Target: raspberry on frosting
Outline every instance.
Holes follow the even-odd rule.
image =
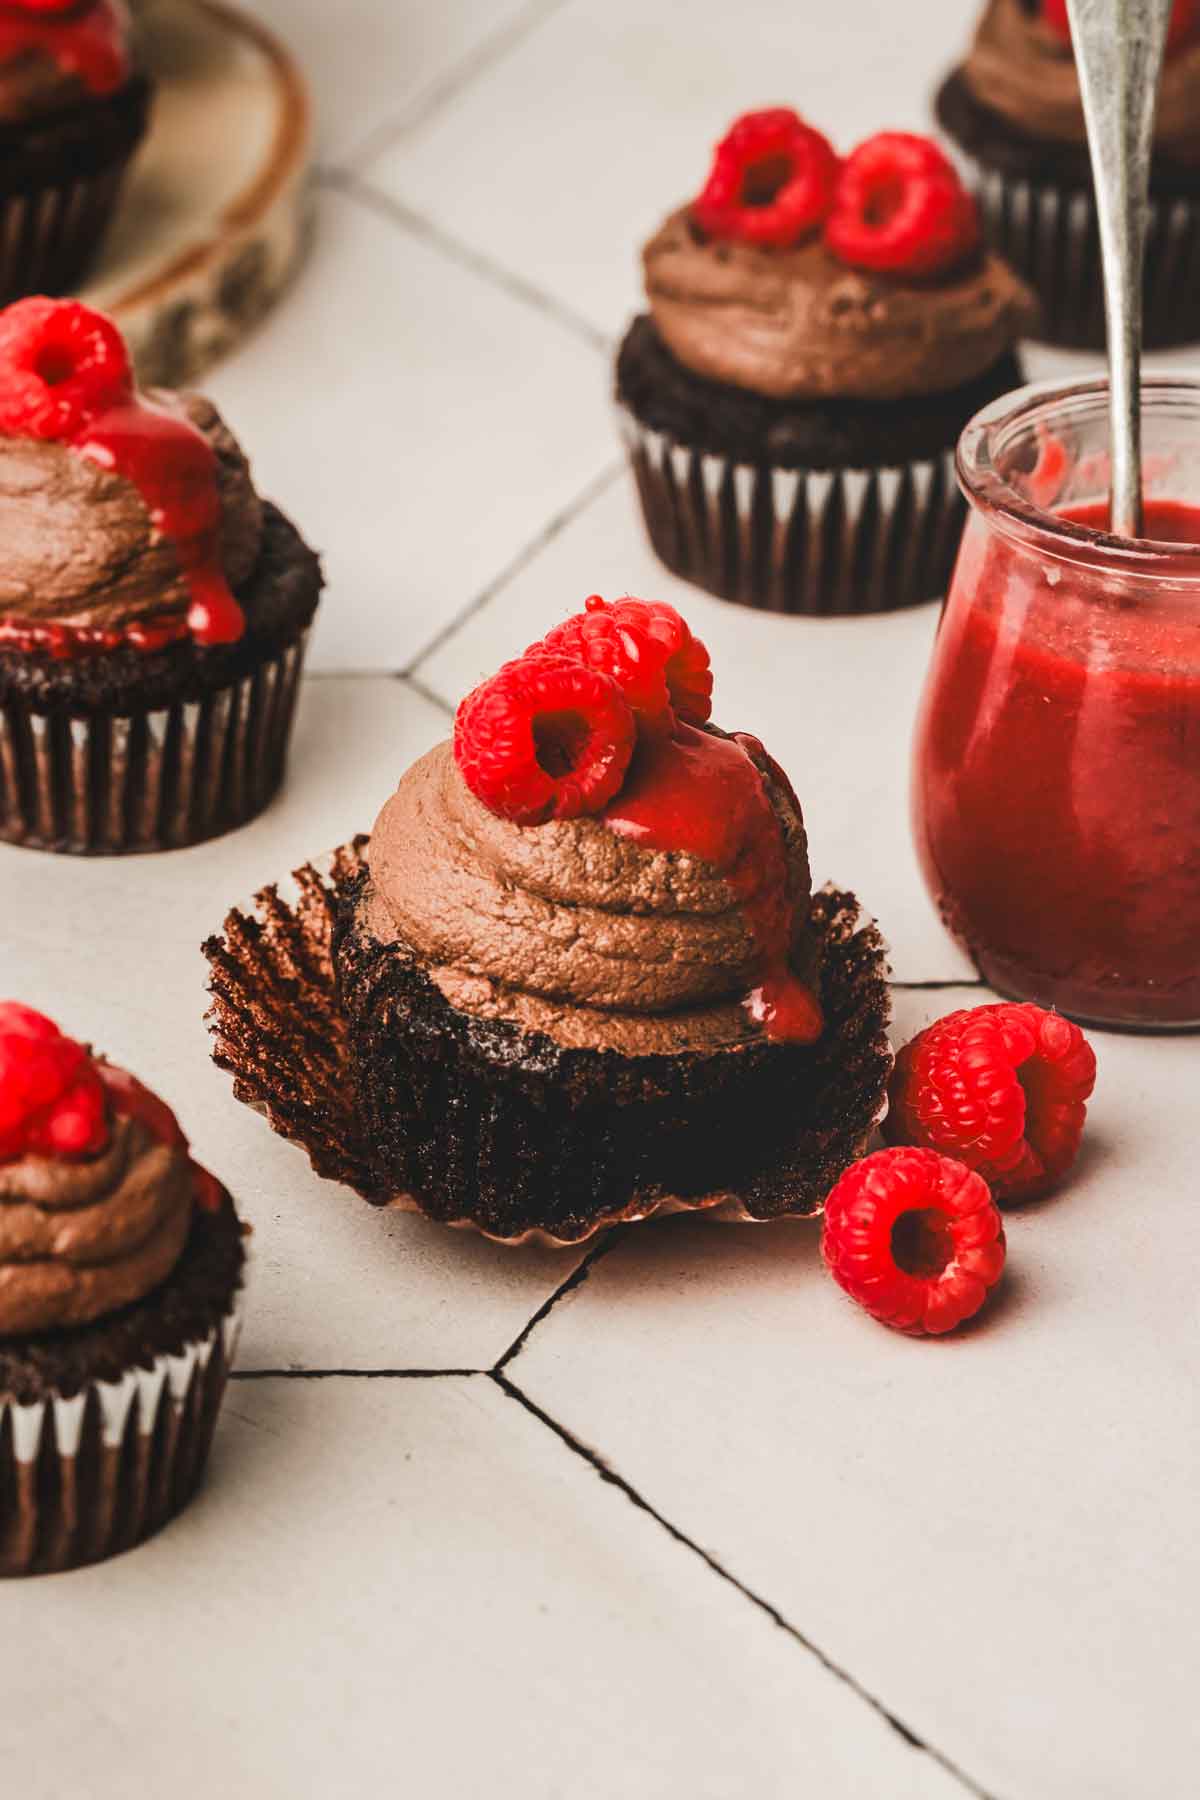
[[[34,296],[17,302],[0,312],[0,435],[32,437],[66,443],[74,442],[96,417],[133,397],[133,377],[126,346],[116,326],[104,315],[80,303]]]
[[[789,247],[814,232],[830,210],[839,162],[829,142],[789,108],[770,108],[741,115],[717,147],[708,181],[691,208],[694,219],[711,236],[761,245]]]
[[[103,1148],[109,1138],[108,1109],[105,1091],[96,1066],[84,1046],[65,1036],[46,1016],[16,1002],[0,1003],[0,1163],[33,1154],[64,1158],[91,1155]]]
[[[664,603],[649,603],[627,596],[613,603],[593,594],[585,603],[585,611],[553,629],[528,654],[544,650],[581,660],[613,677],[624,692],[641,728],[669,732],[677,720],[702,725],[711,715],[712,676],[707,649],[693,635],[677,610]]]
[[[978,205],[963,185],[953,165],[932,140],[912,133],[881,132],[862,143],[842,165],[825,228],[825,241],[832,252],[848,265],[871,271],[923,277],[943,273],[963,261],[980,243]]]

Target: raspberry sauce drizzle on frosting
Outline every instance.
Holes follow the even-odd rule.
[[[173,1112],[167,1105],[127,1071],[100,1061],[97,1069],[116,1115],[140,1124],[156,1140],[169,1148],[188,1152],[188,1141]],[[222,1204],[222,1189],[214,1176],[189,1157],[195,1202],[202,1210],[218,1212]]]
[[[791,970],[789,958],[794,918],[787,896],[787,871],[781,830],[760,773],[743,743],[680,723],[671,737],[647,738],[639,748],[624,787],[599,816],[610,830],[653,850],[689,853],[712,866],[737,896],[752,931],[761,964],[761,980],[743,1002],[749,1014],[773,1041],[814,1042],[824,1027],[819,1004],[809,988]],[[758,749],[757,741],[747,737],[744,743]]]
[[[110,0],[83,0],[83,4],[58,11],[31,10],[7,0],[0,5],[0,65],[8,64],[29,53],[41,53],[53,61],[64,74],[75,78],[92,94],[103,97],[116,91],[131,73],[124,10]]]

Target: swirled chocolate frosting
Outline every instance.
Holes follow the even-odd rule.
[[[646,292],[656,328],[673,356],[696,374],[771,397],[892,399],[945,391],[972,379],[993,365],[1033,321],[1037,310],[1032,295],[1006,263],[986,251],[941,279],[920,284],[853,269],[835,258],[818,238],[787,250],[709,239],[684,208],[672,214],[645,247],[643,257]]]
[[[568,1046],[616,1049],[627,1056],[736,1046],[759,1032],[742,1003],[756,976],[758,953],[750,916],[754,893],[736,894],[726,878],[692,854],[650,850],[592,816],[525,829],[490,813],[466,789],[447,742],[435,748],[410,769],[376,821],[369,846],[370,882],[364,901],[366,929],[381,942],[404,941],[424,960],[430,977],[453,1006],[481,1018],[507,1020]],[[782,830],[790,901],[805,919],[811,886],[804,826],[793,797],[765,771],[766,790]],[[803,969],[808,946],[797,940],[792,965]]]
[[[137,1301],[165,1279],[178,1260],[187,1237],[193,1210],[193,1176],[185,1145],[161,1142],[140,1120],[116,1116],[107,1146],[96,1156],[77,1161],[30,1155],[0,1165],[0,1336],[23,1335],[83,1325]]]
[[[130,480],[64,445],[29,438],[0,436],[0,616],[32,625],[59,625],[88,630],[120,630],[136,624],[186,621],[191,594],[176,542],[156,528],[144,499]],[[235,592],[254,570],[261,542],[264,515],[244,454],[210,402],[199,395],[153,391],[146,397],[157,406],[175,411],[198,428],[215,453],[222,522],[220,551],[227,582]]]
[[[1078,77],[1070,44],[1045,25],[1037,14],[1019,0],[988,0],[961,73],[976,99],[1020,129],[1041,138],[1078,145],[1087,143]],[[1200,160],[1200,42],[1192,42],[1166,59],[1161,79],[1155,125],[1155,141],[1182,161]]]

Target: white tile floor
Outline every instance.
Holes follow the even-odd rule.
[[[159,1086],[257,1228],[253,1302],[207,1494],[160,1539],[115,1565],[7,1588],[0,1602],[0,1749],[26,1800],[113,1800],[132,1792],[258,1800],[402,1790],[429,1799],[650,1798],[1124,1800],[1194,1793],[1200,1570],[1193,1516],[1200,1473],[1195,1291],[1194,1042],[1104,1038],[1089,1151],[1068,1193],[1011,1225],[1007,1288],[981,1327],[945,1344],[916,1345],[873,1326],[820,1275],[813,1227],[743,1230],[677,1222],[617,1234],[590,1258],[507,1252],[405,1217],[381,1217],[326,1183],[232,1098],[207,1057],[199,943],[231,902],[363,826],[467,686],[595,589],[656,593],[684,606],[715,654],[719,718],[757,730],[792,771],[807,807],[817,873],[854,885],[884,923],[901,983],[956,983],[969,973],[931,914],[909,850],[904,792],[907,737],[934,624],[933,608],[884,621],[790,622],[747,615],[673,582],[648,555],[606,413],[607,351],[633,301],[637,236],[696,183],[713,136],[744,105],[791,99],[846,141],[884,124],[921,124],[929,88],[966,28],[959,0],[799,6],[788,0],[394,0],[258,0],[310,65],[322,113],[320,231],[313,261],[284,306],[209,383],[273,491],[325,551],[330,579],[287,792],[262,822],[210,847],[128,865],[0,852],[0,988],[41,1004]],[[971,994],[899,989],[897,1037]]]

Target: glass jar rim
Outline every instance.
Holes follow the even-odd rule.
[[[1140,579],[1182,585],[1200,582],[1200,545],[1149,538],[1127,539],[1068,519],[1031,501],[1001,472],[995,452],[1019,430],[1101,414],[1107,416],[1109,384],[1105,374],[1070,381],[1052,379],[1026,385],[991,402],[973,417],[960,435],[956,453],[957,478],[969,503],[986,516],[994,527],[1041,556]],[[1142,372],[1143,421],[1150,411],[1193,410],[1200,426],[1200,375],[1181,371]]]

